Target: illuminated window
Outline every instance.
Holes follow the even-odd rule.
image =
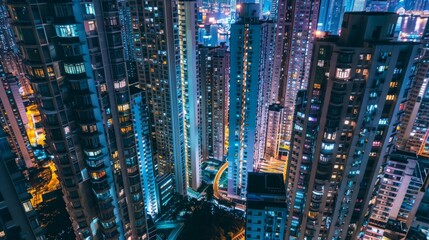
[[[121,104],[123,105],[118,105],[118,110],[122,112],[122,111],[126,111],[129,110],[129,104]]]
[[[32,205],[30,201],[26,201],[28,202],[24,202],[23,205],[25,211],[28,212],[32,211],[33,209]]]
[[[387,125],[388,123],[388,119],[387,118],[383,118],[379,120],[379,125]]]
[[[386,66],[380,66],[377,68],[378,72],[382,72],[388,69],[387,68]]]
[[[336,78],[339,79],[348,79],[350,76],[351,69],[347,69],[337,68],[336,71]]]
[[[96,172],[92,172],[91,174],[91,178],[96,180],[100,179],[106,175],[106,174],[105,170],[101,170],[103,171]]]
[[[77,29],[76,25],[75,24],[71,24],[69,25],[56,25],[55,27],[57,35],[57,36],[62,37],[74,37],[78,36]]]
[[[47,67],[48,76],[51,77],[55,77],[55,74],[53,69],[50,65],[49,67]]]
[[[122,133],[127,133],[131,131],[132,129],[131,124],[130,126],[122,127],[121,130]]]
[[[298,131],[302,131],[304,129],[302,127],[297,124],[295,124],[294,129]]]
[[[322,154],[321,154],[319,158],[320,161],[323,162],[329,162],[329,157]]]
[[[94,7],[92,3],[86,3],[85,6],[85,13],[88,14],[94,14]]]
[[[90,157],[94,157],[98,156],[102,153],[101,149],[93,151],[88,150],[84,150],[86,156]]]
[[[326,143],[322,142],[322,149],[328,151],[332,151],[334,148],[335,144],[333,143]]]
[[[94,31],[96,28],[95,21],[88,21],[85,27],[88,28],[85,30],[90,31]]]
[[[118,82],[115,82],[114,84],[114,88],[116,89],[120,89],[125,87],[126,86],[126,82],[125,79],[122,80]]]
[[[386,98],[386,100],[391,101],[391,100],[395,100],[395,95],[387,95]]]
[[[41,68],[34,68],[34,76],[37,77],[43,78],[45,77],[45,73],[43,69]]]
[[[64,65],[64,69],[67,74],[80,74],[85,72],[85,68],[83,63],[71,64],[67,64],[65,63]]]
[[[95,125],[82,125],[81,128],[83,132],[90,132],[88,133],[96,132],[97,130],[97,126]]]
[[[398,82],[390,82],[390,88],[393,88],[398,86]]]
[[[107,91],[107,89],[106,84],[101,84],[100,87],[101,92],[103,93]]]
[[[363,71],[362,75],[364,75],[365,79],[367,79],[369,75],[369,73],[368,69],[363,69]]]

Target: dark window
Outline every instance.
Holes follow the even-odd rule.
[[[11,215],[7,208],[2,208],[4,209],[0,209],[0,218],[1,218],[3,222],[7,222],[12,220],[12,219]]]

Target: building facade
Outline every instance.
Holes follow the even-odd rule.
[[[311,74],[307,92],[300,93],[296,107],[291,151],[287,172],[289,213],[288,218],[287,234],[291,239],[318,238],[337,239],[356,238],[360,233],[361,226],[367,221],[366,214],[373,204],[370,200],[374,198],[379,181],[377,172],[382,171],[388,155],[392,150],[407,95],[416,67],[417,44],[394,42],[394,27],[398,16],[387,13],[345,13],[340,37],[330,37],[316,42],[313,51]]]
[[[12,18],[12,27],[17,37],[17,43],[20,48],[26,71],[35,91],[35,97],[41,112],[42,122],[47,133],[47,141],[54,156],[67,208],[71,218],[74,230],[78,239],[94,238],[117,239],[131,238],[136,239],[150,239],[146,224],[145,209],[142,194],[142,187],[130,108],[130,99],[117,1],[97,0],[83,2],[67,1],[56,2],[42,1],[37,2],[7,1]]]
[[[187,190],[187,169],[185,135],[185,119],[181,71],[181,64],[178,25],[178,1],[152,0],[144,4],[140,1],[129,1],[131,12],[131,21],[133,27],[135,56],[139,82],[139,87],[146,93],[149,109],[149,119],[153,151],[155,162],[155,172],[157,176],[172,174],[176,192],[186,196]]]
[[[237,198],[245,199],[247,186],[247,173],[254,171],[255,166],[263,153],[265,141],[265,135],[259,131],[266,131],[266,125],[263,121],[267,117],[263,114],[267,112],[268,104],[264,103],[265,98],[269,93],[267,86],[269,86],[269,80],[265,75],[265,62],[268,52],[264,48],[269,45],[266,41],[269,39],[269,29],[273,24],[259,20],[259,8],[258,4],[242,4],[239,20],[231,26],[230,59],[230,67],[229,112],[228,125],[229,129],[228,152],[227,158],[229,163],[228,168],[228,195]]]
[[[219,160],[223,160],[226,153],[226,143],[228,123],[228,109],[229,105],[228,100],[228,92],[230,62],[229,53],[226,45],[223,44],[218,47],[209,47],[199,46],[199,65],[201,90],[201,109],[202,131],[202,155],[204,160],[211,158]]]
[[[397,144],[398,148],[403,150],[417,153],[423,156],[429,157],[429,146],[428,142],[429,130],[428,126],[429,122],[429,90],[428,86],[429,76],[429,25],[427,22],[420,40],[422,44],[420,51],[420,60],[414,81],[411,88],[410,96],[405,106],[404,115],[402,122],[400,131],[398,135]],[[409,39],[400,39],[406,41]]]
[[[5,72],[2,64],[0,61],[0,97],[1,101],[0,106],[0,124],[4,131],[9,134],[9,142],[14,152],[19,158],[22,164],[29,168],[33,167],[35,159],[33,151],[26,131],[26,127],[28,123],[28,118],[26,114],[26,110],[19,91],[20,85],[18,78],[9,73]]]
[[[156,192],[156,182],[153,163],[152,147],[151,143],[148,116],[148,108],[145,93],[140,89],[136,87],[130,87],[131,111],[133,118],[134,131],[137,148],[137,153],[143,193],[143,196],[146,213],[154,217],[160,212],[160,206],[158,206],[158,196]]]
[[[317,23],[320,1],[318,0],[298,0],[293,2],[291,38],[289,44],[289,51],[287,57],[289,59],[285,75],[284,96],[284,113],[282,117],[282,126],[281,133],[282,145],[289,145],[291,137],[293,121],[294,107],[297,92],[302,89],[306,89],[310,71],[314,35],[317,28]]]
[[[285,239],[285,223],[287,218],[286,195],[286,190],[282,174],[262,173],[248,173],[248,186],[246,206],[246,239],[250,240],[257,239],[264,239],[281,240]]]
[[[2,184],[0,186],[0,238],[9,239],[18,239],[41,240],[45,239],[43,230],[38,221],[36,211],[34,210],[30,201],[31,196],[27,191],[27,181],[22,173],[22,169],[16,164],[16,156],[12,151],[8,142],[6,134],[0,128],[0,180]]]
[[[180,59],[180,74],[183,106],[184,120],[184,130],[186,169],[186,177],[187,187],[196,191],[201,186],[201,169],[200,165],[202,160],[202,154],[201,150],[202,146],[201,103],[201,86],[199,80],[197,47],[197,1],[187,1],[178,0],[178,27],[179,37]]]
[[[407,232],[411,225],[423,195],[423,193],[419,190],[423,188],[427,173],[428,164],[427,159],[418,156],[414,153],[399,151],[394,151],[388,157],[377,195],[374,200],[374,204],[371,210],[368,224],[365,231],[364,239],[379,239],[385,237],[392,239],[400,239],[405,238]]]

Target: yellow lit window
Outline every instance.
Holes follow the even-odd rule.
[[[391,100],[395,100],[395,95],[387,95],[386,98],[386,100],[389,100],[387,101]]]
[[[106,174],[105,170],[101,170],[103,171],[96,172],[92,172],[91,174],[91,178],[96,180],[100,179],[106,175]]]
[[[44,78],[45,76],[44,70],[41,68],[34,68],[34,73],[36,77]]]
[[[390,88],[393,88],[398,86],[398,82],[390,82]]]
[[[121,130],[122,133],[127,133],[131,131],[132,129],[131,124],[130,126],[122,127]]]
[[[122,112],[125,111],[129,110],[129,104],[127,103],[128,104],[118,105],[118,110]]]

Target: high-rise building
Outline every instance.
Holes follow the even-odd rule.
[[[211,23],[207,23],[198,28],[198,43],[204,45],[202,46],[214,47],[219,45],[218,42],[218,26],[215,24]]]
[[[248,183],[246,207],[246,239],[250,240],[257,239],[264,239],[281,240],[285,239],[285,225],[287,217],[286,194],[286,190],[284,180],[282,174],[266,173],[248,173]]]
[[[152,140],[156,165],[156,171],[158,175],[172,174],[174,183],[176,187],[176,192],[186,196],[188,186],[196,190],[200,183],[200,173],[199,164],[201,160],[201,139],[199,123],[199,93],[197,65],[196,42],[196,28],[195,24],[196,18],[195,1],[185,2],[158,0],[151,0],[144,3],[140,1],[130,1],[131,17],[135,46],[135,57],[137,65],[140,88],[146,93],[149,108]]]
[[[45,239],[43,231],[38,220],[36,211],[34,210],[30,201],[31,196],[27,191],[28,187],[25,178],[16,162],[16,155],[12,152],[7,139],[7,135],[0,128],[0,213],[0,239],[18,239],[41,240]]]
[[[0,63],[0,126],[9,136],[9,142],[15,154],[19,156],[20,162],[28,168],[33,167],[34,161],[34,154],[28,137],[26,131],[26,125],[28,124],[28,120],[25,107],[21,98],[19,90],[19,83],[18,79],[10,73],[6,73],[1,62]]]
[[[20,47],[27,74],[34,87],[36,100],[39,106],[49,145],[54,156],[67,208],[71,218],[77,239],[96,238],[114,239],[121,238],[147,239],[152,237],[147,227],[146,217],[137,152],[130,107],[130,99],[117,1],[99,0],[81,2],[71,1],[40,1],[36,3],[11,0],[7,2],[12,18],[12,27],[17,37],[17,43]]]
[[[141,176],[144,204],[147,213],[154,217],[160,212],[160,206],[158,206],[158,202],[156,190],[156,183],[153,163],[153,159],[151,142],[148,115],[148,108],[146,100],[146,96],[142,90],[136,87],[130,87],[131,110],[133,121],[134,131],[137,148],[137,152],[138,160]]]
[[[289,208],[287,234],[291,239],[298,238],[355,239],[366,221],[365,217],[375,195],[374,189],[378,189],[379,175],[385,165],[387,157],[394,147],[394,143],[404,106],[416,67],[416,56],[419,44],[394,41],[394,28],[397,18],[395,13],[345,13],[340,37],[328,37],[315,42],[313,53],[308,90],[298,95],[294,121],[291,151],[287,168],[288,198]]]
[[[376,197],[373,201],[374,203],[370,213],[370,217],[365,232],[364,239],[379,239],[385,237],[389,239],[403,239],[411,225],[419,205],[424,193],[420,191],[424,184],[427,175],[427,170],[429,166],[428,160],[421,157],[419,159],[415,153],[399,151],[394,151],[387,157],[386,165]]]
[[[429,178],[426,178],[423,186],[420,190],[420,194],[422,195],[420,203],[418,205],[413,219],[411,219],[412,221],[411,227],[408,230],[407,234],[406,239],[412,240],[416,240],[425,239],[429,238],[429,218],[427,214],[429,211]]]
[[[168,205],[170,201],[173,197],[175,192],[175,185],[174,181],[173,176],[172,174],[163,174],[165,175],[161,175],[156,178],[156,185],[157,195],[158,205],[162,212],[168,209],[169,207]]]
[[[281,117],[283,113],[283,107],[279,104],[270,104],[269,109],[267,123],[266,142],[264,155],[264,159],[268,161],[272,158],[277,159],[279,158],[279,149],[281,140],[280,137],[281,121]]]
[[[223,44],[218,47],[211,47],[199,46],[199,66],[201,90],[201,104],[202,138],[202,155],[204,160],[211,158],[223,161],[226,151],[225,143],[227,135],[226,133],[228,126],[228,91],[230,62],[229,53],[225,44]]]
[[[23,67],[22,62],[18,54],[18,48],[14,41],[14,36],[12,30],[9,23],[10,15],[5,4],[0,5],[0,50],[1,62],[5,71],[6,72],[10,73],[18,78],[22,89],[23,95],[28,95],[32,93],[32,90],[28,80],[25,76],[25,71]]]
[[[321,31],[328,32],[334,35],[338,35],[341,28],[341,24],[343,19],[344,12],[359,11],[363,11],[365,8],[365,0],[320,0],[320,10],[319,14],[318,19],[317,29]]]
[[[400,131],[399,130],[397,142],[398,148],[408,151],[414,152],[424,156],[429,157],[429,146],[428,142],[429,130],[428,126],[429,124],[429,90],[428,86],[429,76],[429,25],[427,22],[420,40],[422,44],[420,51],[420,59],[414,80],[411,87],[411,93],[406,103]],[[406,41],[410,39],[404,38],[400,38],[401,40]]]
[[[178,0],[178,28],[180,55],[180,74],[183,106],[184,120],[184,130],[186,169],[186,177],[187,187],[197,191],[201,184],[201,169],[200,165],[202,160],[201,144],[202,138],[200,101],[201,91],[201,87],[199,81],[198,71],[197,38],[197,2],[188,0]]]
[[[287,73],[284,74],[285,79],[284,108],[284,113],[282,119],[282,126],[281,133],[282,145],[289,145],[291,137],[295,102],[297,92],[302,89],[306,89],[310,70],[312,56],[312,52],[314,36],[316,31],[320,0],[296,0],[298,1],[293,1],[292,24],[291,34],[289,42],[289,49],[287,57],[289,59],[287,69]]]
[[[229,99],[230,103],[229,108],[229,129],[228,152],[227,159],[229,163],[228,168],[228,195],[232,197],[245,199],[247,186],[247,172],[253,172],[256,163],[263,157],[265,142],[266,123],[262,122],[267,118],[268,103],[265,101],[269,95],[269,90],[268,88],[270,80],[267,75],[270,71],[266,68],[266,62],[270,52],[269,47],[270,32],[272,33],[272,22],[267,22],[259,20],[259,4],[241,4],[240,11],[240,18],[231,26],[230,57],[230,80]]]
[[[268,104],[269,103],[266,124],[266,138],[264,154],[264,159],[268,161],[279,158],[279,147],[282,142],[281,133],[284,104],[284,94],[288,64],[289,49],[291,39],[293,2],[289,0],[282,0],[273,5],[272,13],[271,17],[275,25],[274,43],[273,47],[272,60],[267,61],[272,63],[270,76],[271,76],[270,88]]]

